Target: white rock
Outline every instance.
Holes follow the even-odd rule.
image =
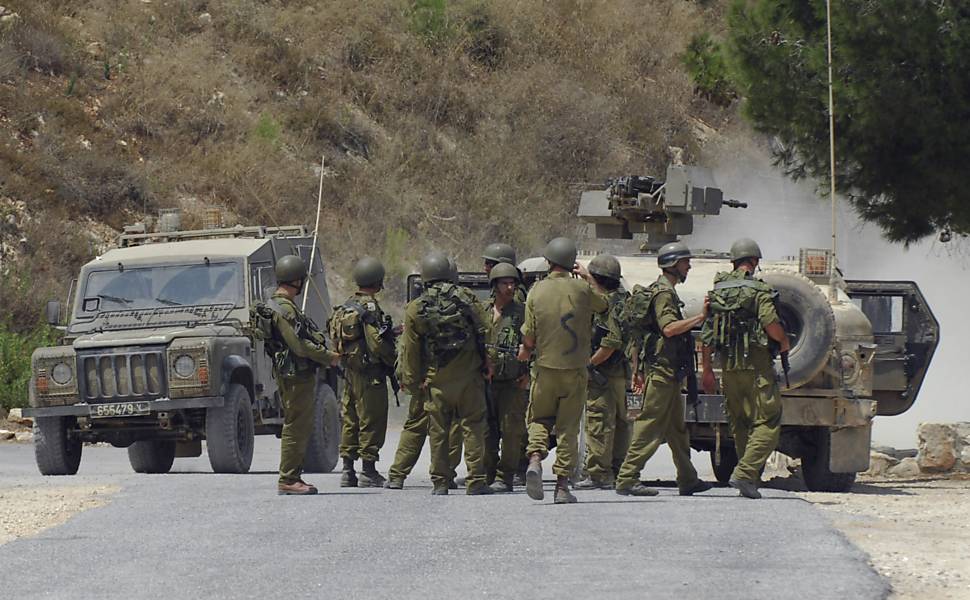
[[[905,458],[896,465],[892,467],[888,470],[888,474],[895,477],[908,478],[919,476],[922,473],[920,467],[916,458]]]
[[[32,442],[34,437],[32,432],[17,432],[15,435],[15,440],[18,442]]]
[[[884,475],[892,468],[899,464],[899,460],[887,454],[875,451],[870,452],[870,464],[869,469],[865,471],[865,475],[872,476],[880,476]]]
[[[957,462],[957,446],[955,429],[951,424],[939,423],[920,423],[918,430],[919,446],[918,463],[921,470],[931,472],[942,472],[951,470]]]
[[[5,430],[0,429],[0,441],[10,440],[15,438],[15,433],[11,431]]]
[[[7,416],[7,420],[13,423],[24,424],[31,424],[32,420],[23,416],[22,413],[22,409],[18,408],[12,408]]]
[[[210,13],[204,12],[206,13],[201,13],[198,17],[198,21],[201,26],[206,26],[210,25],[212,21],[212,17]]]

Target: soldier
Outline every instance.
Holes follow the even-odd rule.
[[[402,383],[412,395],[426,394],[431,452],[431,474],[434,495],[447,495],[452,472],[449,457],[449,432],[455,419],[461,423],[464,440],[467,472],[466,493],[472,495],[493,493],[486,484],[483,460],[486,419],[485,392],[485,378],[491,376],[491,364],[485,353],[485,342],[488,332],[486,317],[478,306],[470,305],[450,280],[451,276],[448,259],[442,254],[433,251],[422,260],[421,273],[425,288],[421,296],[407,306],[401,352],[401,369]]]
[[[585,268],[575,263],[577,248],[572,240],[560,237],[552,240],[547,244],[544,255],[550,266],[549,276],[534,285],[528,296],[519,359],[524,362],[536,352],[529,406],[527,410],[529,464],[526,476],[526,487],[529,498],[543,500],[541,461],[548,455],[549,436],[555,426],[557,437],[557,457],[553,470],[557,477],[554,503],[574,503],[576,499],[569,490],[569,477],[577,464],[577,439],[587,384],[592,315],[606,311],[609,305],[604,294],[590,285],[592,279]],[[586,281],[576,280],[569,275],[574,272]]]
[[[354,265],[353,277],[360,290],[334,311],[329,323],[329,330],[339,353],[344,357],[346,382],[342,400],[342,429],[340,451],[343,463],[340,487],[380,487],[386,482],[375,467],[386,436],[388,404],[387,376],[394,377],[393,371],[396,357],[393,325],[389,316],[381,310],[375,295],[383,289],[384,267],[378,260],[365,256]],[[354,463],[359,456],[363,463],[360,478],[355,472]]]
[[[739,460],[728,483],[747,498],[756,499],[762,497],[758,489],[761,470],[780,439],[781,401],[773,367],[772,346],[784,354],[790,350],[790,343],[780,320],[774,303],[777,293],[768,284],[752,276],[762,256],[759,246],[752,239],[738,239],[731,247],[730,255],[734,270],[716,274],[714,288],[709,294],[712,317],[705,322],[703,330],[703,388],[708,395],[714,393],[716,385],[711,356],[716,351],[721,359],[722,385],[729,422]]]
[[[645,289],[637,286],[624,314],[631,328],[634,348],[634,390],[643,394],[643,409],[633,425],[632,441],[616,480],[616,492],[621,495],[654,496],[659,492],[640,483],[640,472],[664,440],[669,445],[677,472],[677,482],[680,495],[691,495],[709,490],[713,486],[699,479],[690,459],[689,435],[686,429],[681,387],[685,377],[695,377],[694,343],[691,330],[705,321],[705,313],[685,319],[681,311],[682,304],[675,290],[677,284],[685,282],[690,268],[691,251],[682,242],[665,244],[658,252],[657,263],[663,272],[657,281]]]
[[[515,294],[519,278],[518,270],[510,263],[499,263],[492,268],[489,275],[494,296],[486,306],[491,318],[491,333],[488,346],[489,355],[496,370],[489,386],[491,418],[495,425],[489,428],[487,450],[489,456],[488,465],[495,465],[495,478],[490,487],[497,492],[512,492],[515,475],[523,454],[523,445],[527,435],[525,415],[528,401],[528,385],[529,377],[526,365],[517,359],[525,313],[525,305],[515,300]],[[501,458],[499,458],[499,444],[501,448]]]
[[[586,409],[586,426],[587,444],[586,467],[587,478],[576,484],[576,489],[613,489],[615,473],[620,467],[629,444],[630,429],[626,417],[626,388],[629,375],[629,365],[625,355],[626,340],[621,327],[620,315],[628,293],[620,288],[621,268],[616,258],[608,254],[599,254],[590,261],[588,270],[599,286],[607,292],[610,310],[593,316],[592,347],[588,367],[590,371]]]
[[[340,355],[323,347],[322,337],[311,338],[310,324],[293,301],[303,290],[307,274],[307,267],[300,257],[288,254],[277,261],[275,271],[278,287],[267,305],[273,309],[273,331],[286,348],[274,363],[274,376],[278,383],[285,414],[281,437],[281,455],[278,488],[278,495],[314,495],[319,490],[301,480],[303,460],[314,422],[316,374],[318,365],[335,366],[339,363]]]
[[[503,243],[492,243],[487,246],[484,251],[482,257],[484,261],[484,270],[486,274],[490,274],[491,269],[496,265],[500,263],[507,263],[515,266],[516,262],[516,255],[515,251],[510,245]]]

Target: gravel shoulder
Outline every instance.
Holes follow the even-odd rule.
[[[893,590],[890,598],[897,600],[924,599],[970,599],[970,519],[970,476],[963,475],[945,479],[879,480],[860,480],[851,494],[797,492],[800,496],[822,510],[849,540],[867,554],[875,570],[889,580]]]
[[[113,485],[19,485],[9,488],[0,490],[0,544],[35,534],[43,530],[63,524],[77,513],[106,504],[112,494],[120,488]]]

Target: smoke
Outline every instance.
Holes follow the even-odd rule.
[[[878,227],[861,222],[844,200],[839,199],[837,206],[837,244],[838,264],[847,279],[905,280],[917,283],[940,324],[941,340],[914,406],[904,414],[893,417],[876,417],[873,434],[873,442],[903,448],[915,447],[917,424],[927,421],[970,421],[970,403],[960,385],[965,367],[960,347],[964,341],[970,341],[970,321],[961,311],[970,299],[967,240],[958,238],[946,244],[930,238],[909,246],[891,244],[881,237]],[[684,238],[691,247],[725,252],[737,237],[750,237],[758,241],[767,260],[797,257],[800,248],[828,248],[831,244],[831,203],[817,190],[814,182],[793,182],[771,163],[767,149],[750,141],[751,135],[729,135],[724,143],[708,151],[700,163],[714,170],[715,179],[726,196],[749,203],[747,209],[724,208],[721,215],[696,219],[693,235]]]

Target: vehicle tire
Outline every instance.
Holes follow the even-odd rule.
[[[317,385],[316,392],[313,430],[307,446],[304,462],[304,472],[311,473],[327,473],[333,470],[339,459],[339,443],[341,432],[341,420],[340,409],[334,389],[327,383],[320,381]]]
[[[835,317],[825,293],[807,277],[795,272],[769,270],[762,273],[761,278],[779,293],[778,304],[779,316],[784,322],[791,341],[789,382],[789,390],[810,382],[828,363],[834,344],[836,332]],[[779,361],[776,365],[780,383],[784,385],[785,379]]]
[[[75,425],[76,421],[74,417],[36,417],[34,421],[33,433],[34,437],[35,460],[41,475],[73,475],[77,473],[81,459],[82,449],[81,439],[67,435],[69,431]]]
[[[170,472],[174,461],[176,452],[176,440],[143,440],[132,443],[127,449],[129,461],[133,470],[137,473],[159,474]]]
[[[806,455],[801,457],[802,473],[806,486],[810,491],[819,492],[850,492],[856,478],[856,473],[833,473],[829,468],[831,430],[827,427],[819,427],[811,430],[811,443],[807,449]]]
[[[720,450],[720,464],[716,464],[716,450],[710,450],[711,464],[716,480],[721,483],[727,483],[730,479],[731,475],[739,460],[734,446],[722,445]]]
[[[229,386],[223,407],[209,407],[206,413],[206,442],[209,461],[214,473],[245,473],[249,471],[252,461],[254,446],[254,419],[251,399],[248,391],[242,384],[234,383]]]

